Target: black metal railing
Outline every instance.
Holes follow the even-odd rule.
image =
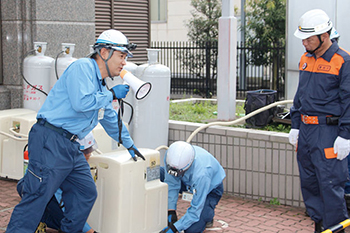
[[[161,50],[159,54],[159,62],[171,69],[171,94],[186,95],[199,95],[205,97],[216,96],[217,80],[217,64],[218,46],[216,41],[209,41],[205,42],[152,42],[151,48]],[[277,91],[278,100],[284,99],[285,62],[285,49],[283,46],[257,47],[252,47],[246,46],[242,43],[237,43],[237,99],[245,99],[247,91],[261,89],[271,89]]]

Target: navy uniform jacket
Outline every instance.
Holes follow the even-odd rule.
[[[350,140],[350,58],[349,53],[338,46],[337,42],[334,42],[329,49],[320,57],[316,60],[315,56],[306,52],[301,58],[299,65],[299,83],[298,87],[291,110],[292,124],[292,128],[299,129],[301,122],[301,114],[306,115],[324,117],[330,115],[339,116],[339,134],[337,135]]]

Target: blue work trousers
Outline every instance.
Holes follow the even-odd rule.
[[[64,136],[54,131],[43,126],[37,122],[32,128],[29,134],[28,150],[29,154],[29,161],[28,170],[23,179],[23,185],[18,189],[22,198],[19,204],[15,207],[6,231],[8,233],[26,233],[35,231],[42,217],[48,203],[58,188],[61,188],[63,192],[62,198],[65,204],[66,211],[61,222],[61,230],[65,232],[74,233],[81,232],[95,201],[97,196],[97,192],[95,184],[91,175],[89,166],[83,154],[79,149],[79,143],[71,141]]]
[[[332,151],[334,142],[338,135],[338,126],[322,124],[316,125],[300,124],[297,153],[297,159],[299,168],[302,194],[307,211],[313,221],[318,222],[323,221],[323,226],[326,229],[348,218],[346,206],[344,198],[344,188],[345,184],[348,179],[348,163],[347,159],[339,160],[336,157],[332,158],[326,158],[325,149],[332,148],[328,150]]]
[[[199,221],[193,224],[187,229],[183,232],[188,233],[200,233],[204,231],[206,227],[206,223],[212,221],[214,217],[215,213],[215,208],[218,203],[220,200],[223,194],[223,183],[221,183],[218,187],[211,191],[207,196]]]

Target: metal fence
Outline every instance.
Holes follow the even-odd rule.
[[[206,42],[152,42],[151,48],[156,49],[160,49],[159,58],[159,62],[164,65],[169,67],[171,71],[171,94],[184,95],[198,95],[209,98],[216,95],[217,79],[217,64],[218,46],[217,42],[208,41]],[[246,46],[242,43],[237,43],[237,99],[245,99],[247,91],[261,89],[271,89],[277,91],[278,100],[284,100],[285,62],[285,48],[281,46],[267,47],[252,47]]]

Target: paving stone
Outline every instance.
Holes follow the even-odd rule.
[[[238,197],[225,194],[219,203],[216,209],[216,214],[214,218],[214,226],[203,233],[239,233],[248,232],[271,233],[291,233],[295,232],[300,233],[308,233],[313,232],[313,223],[310,218],[305,215],[305,209],[295,207],[279,205],[274,205],[256,200]],[[14,207],[20,200],[16,190],[16,185],[17,181],[0,178],[0,233],[4,233]],[[184,215],[188,207],[190,207],[190,203],[179,199],[177,212],[180,217]],[[57,233],[57,230],[48,229],[47,233]],[[350,229],[345,231],[350,233]]]

